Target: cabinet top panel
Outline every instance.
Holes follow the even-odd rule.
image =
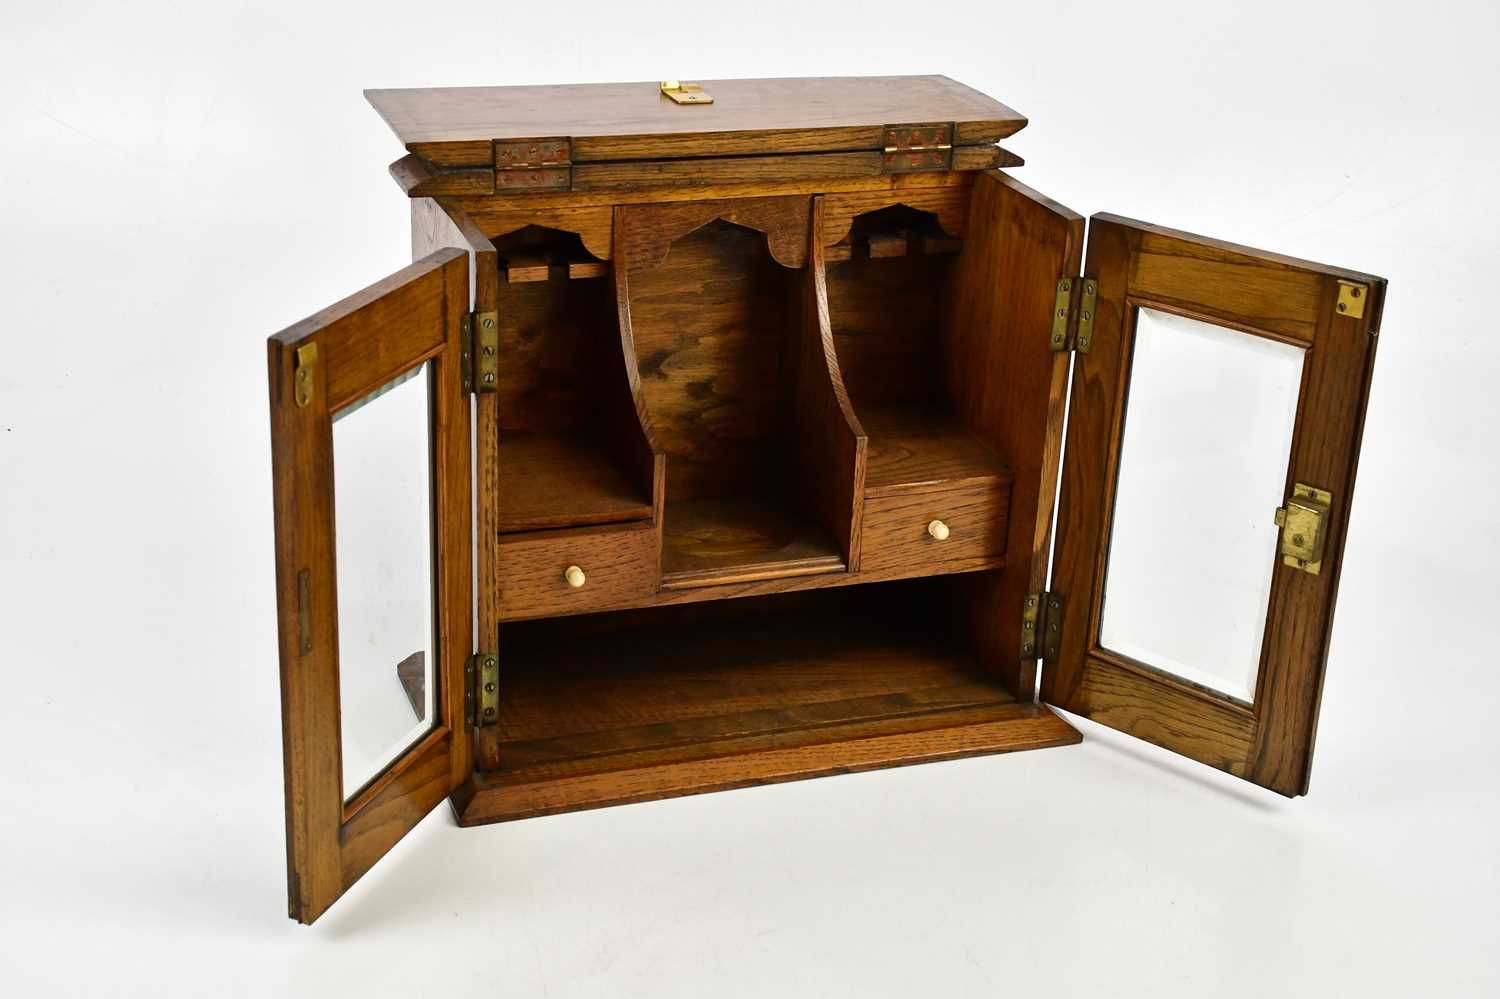
[[[548,138],[570,139],[573,162],[877,149],[885,145],[884,125],[953,123],[952,145],[991,144],[1023,128],[1027,120],[1012,109],[946,76],[796,78],[695,81],[714,102],[680,105],[661,93],[659,82],[541,86],[474,87],[366,90],[366,96],[409,151],[441,165],[485,162],[485,147],[496,141]]]

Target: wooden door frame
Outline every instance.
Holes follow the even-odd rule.
[[[469,399],[462,382],[462,317],[468,310],[468,267],[464,253],[444,249],[270,338],[268,347],[287,832],[289,915],[310,924],[454,788],[472,769],[470,734],[464,716],[464,669],[472,650],[472,564]],[[333,418],[335,412],[428,361],[430,400],[437,711],[435,725],[381,774],[345,801],[342,778],[335,560]],[[299,366],[312,368],[299,398],[296,382]]]
[[[1289,796],[1306,794],[1317,716],[1385,285],[1381,278],[1290,258],[1113,216],[1097,215],[1089,222],[1087,274],[1099,283],[1093,342],[1088,353],[1077,355],[1068,424],[1053,588],[1064,604],[1058,660],[1044,665],[1043,700]],[[1138,306],[1149,306],[1306,348],[1291,455],[1283,495],[1289,497],[1293,482],[1310,483],[1333,493],[1323,571],[1316,576],[1276,561],[1254,702],[1248,706],[1103,648],[1099,641],[1102,596]],[[1361,319],[1341,314],[1337,303],[1341,281],[1363,285],[1367,296]]]

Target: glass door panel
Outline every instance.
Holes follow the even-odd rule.
[[[1248,704],[1253,699],[1275,563],[1278,531],[1271,514],[1281,501],[1291,449],[1304,352],[1300,347],[1144,306],[1136,310],[1131,378],[1124,420],[1099,638],[1102,647]]]
[[[347,801],[434,726],[435,678],[430,421],[428,365],[423,364],[333,415],[340,717],[343,789]]]

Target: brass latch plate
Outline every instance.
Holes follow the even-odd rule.
[[[294,360],[294,400],[297,407],[306,407],[310,402],[314,394],[315,376],[318,354],[318,347],[316,343],[307,343],[296,348]]]
[[[498,719],[498,656],[494,653],[479,653],[470,657],[465,666],[465,718],[469,725],[494,725]]]
[[[464,386],[475,393],[495,392],[498,375],[498,314],[494,312],[465,313],[461,321],[462,351],[461,357]]]
[[[1368,288],[1361,284],[1340,280],[1336,308],[1339,315],[1351,318],[1363,318],[1365,310],[1365,303],[1369,296]]]
[[[1300,483],[1295,483],[1292,498],[1275,512],[1275,522],[1281,529],[1279,550],[1286,565],[1313,574],[1320,574],[1326,541],[1327,523],[1332,497],[1330,492]]]
[[[571,184],[571,141],[567,138],[542,138],[516,141],[495,141],[493,154],[496,189],[498,193],[526,190],[569,188]]]
[[[883,127],[884,141],[882,163],[885,173],[898,173],[928,171],[946,171],[952,166],[952,149],[953,123],[892,124]]]
[[[662,80],[660,84],[660,92],[677,104],[686,105],[713,104],[713,97],[702,90],[700,84],[675,80]]]

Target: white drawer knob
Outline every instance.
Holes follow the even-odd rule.
[[[583,570],[577,565],[569,565],[563,574],[566,581],[569,586],[576,589],[584,586],[586,582],[586,576]]]
[[[946,540],[950,534],[950,529],[942,520],[933,520],[927,526],[927,532],[935,540],[942,541]]]

